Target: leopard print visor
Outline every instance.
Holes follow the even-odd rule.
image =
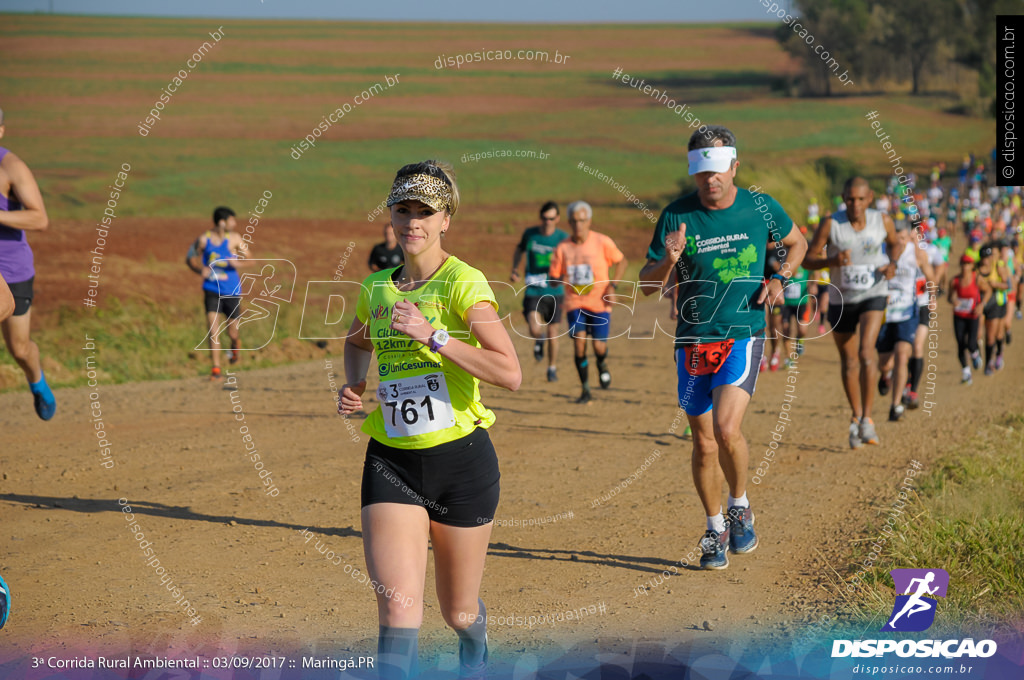
[[[397,178],[385,203],[388,207],[407,200],[419,200],[436,212],[447,211],[451,205],[452,191],[448,184],[441,179],[427,174],[416,174]]]

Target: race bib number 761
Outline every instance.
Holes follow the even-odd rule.
[[[383,382],[378,386],[378,397],[382,406],[385,428],[389,438],[405,437],[425,434],[455,426],[455,418],[445,378],[442,372]]]

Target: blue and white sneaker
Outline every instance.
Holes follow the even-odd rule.
[[[721,570],[728,567],[728,560],[727,553],[730,543],[730,531],[729,520],[726,518],[726,529],[721,533],[708,529],[699,544],[702,552],[700,560],[701,569],[714,570]]]
[[[7,584],[0,575],[0,629],[2,629],[6,622],[11,608],[11,600],[9,588]]]
[[[730,548],[735,553],[748,553],[754,551],[759,543],[753,528],[754,522],[754,515],[749,507],[732,506],[728,510],[728,514],[730,530]]]

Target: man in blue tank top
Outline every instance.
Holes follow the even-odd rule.
[[[227,329],[232,348],[228,351],[229,362],[233,364],[239,360],[240,345],[239,334],[240,303],[241,299],[240,280],[236,267],[242,260],[251,255],[241,236],[234,230],[236,226],[235,212],[224,206],[215,209],[213,215],[214,229],[203,234],[193,244],[186,258],[186,265],[203,278],[204,305],[207,315],[208,333],[212,362],[211,381],[221,378],[220,357],[220,314],[227,318]]]
[[[45,231],[48,226],[48,218],[40,191],[32,173],[23,161],[5,148],[0,147],[0,273],[15,302],[14,313],[0,324],[8,351],[24,372],[33,396],[35,410],[41,419],[50,420],[56,412],[56,401],[43,373],[38,345],[31,339],[31,310],[35,272],[33,254],[27,240],[28,231]],[[5,129],[2,110],[0,110],[0,138],[4,136]]]

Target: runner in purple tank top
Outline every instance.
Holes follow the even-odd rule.
[[[51,420],[56,410],[55,398],[46,381],[41,365],[39,348],[30,336],[31,320],[31,309],[35,271],[32,251],[27,241],[27,232],[47,230],[48,218],[39,188],[29,168],[22,160],[5,148],[0,147],[0,275],[5,281],[15,302],[13,315],[0,323],[7,349],[25,373],[33,397],[36,413],[44,420]],[[5,130],[3,113],[0,109],[0,139],[4,137]]]

